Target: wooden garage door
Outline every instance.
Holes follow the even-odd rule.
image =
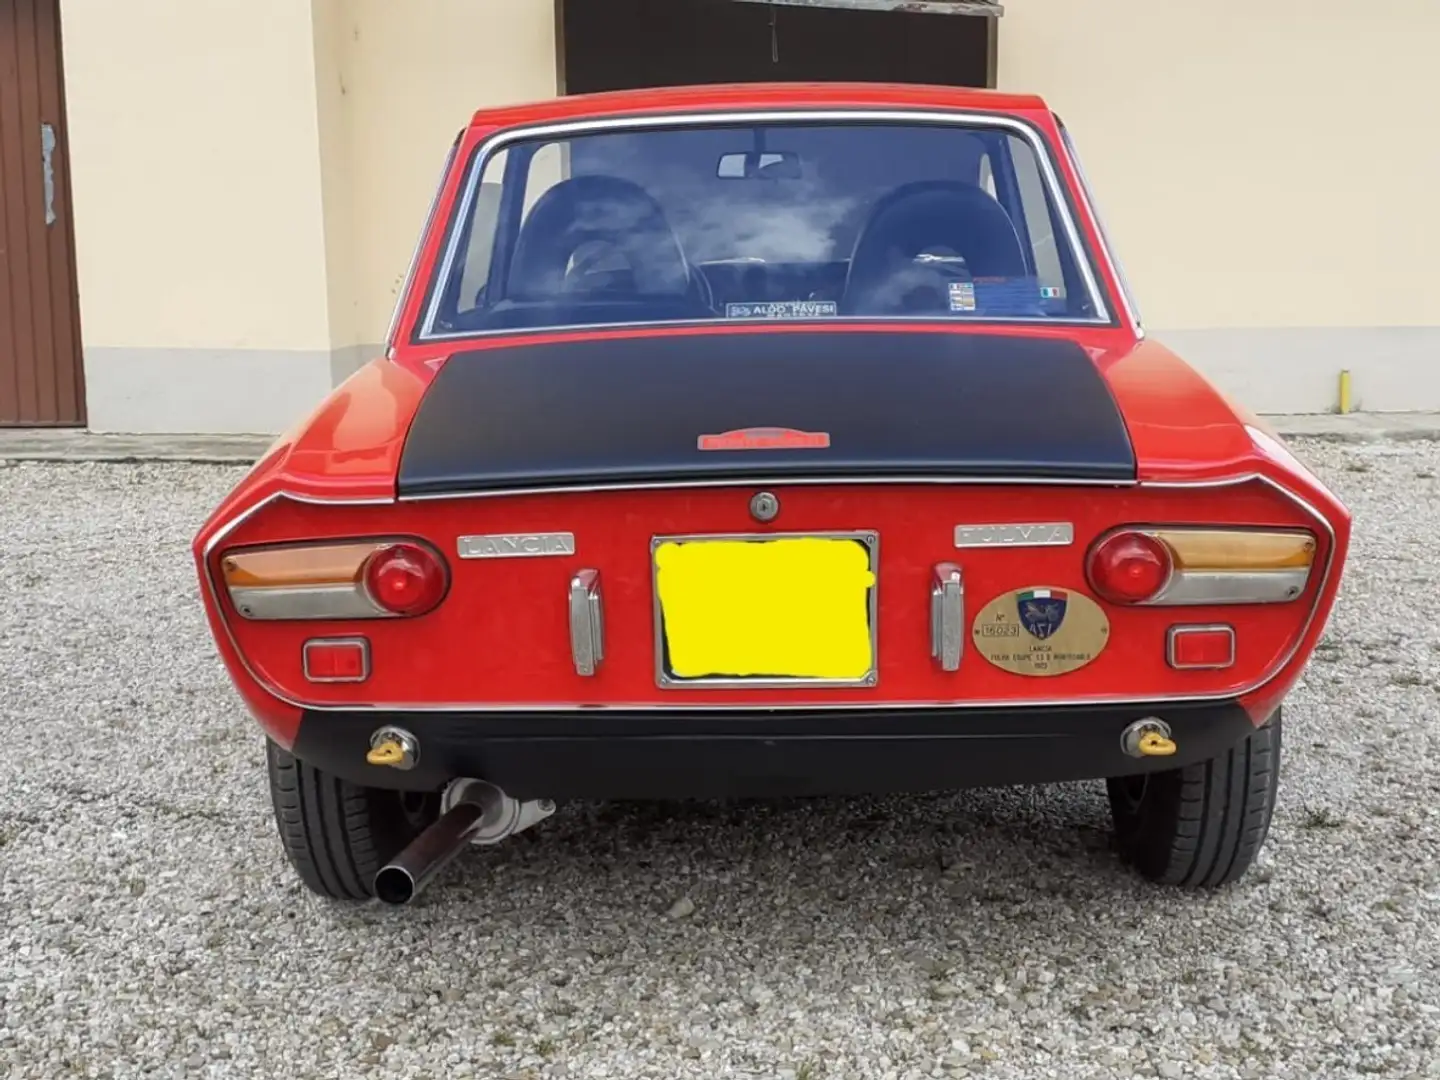
[[[58,0],[0,0],[0,426],[79,426],[85,420],[65,133]]]

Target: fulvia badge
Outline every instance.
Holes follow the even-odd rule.
[[[459,558],[466,559],[517,557],[556,556],[574,555],[576,549],[574,534],[565,533],[471,535],[459,537],[457,543]]]

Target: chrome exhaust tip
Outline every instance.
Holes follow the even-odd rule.
[[[385,904],[398,906],[410,903],[427,886],[431,879],[461,851],[484,823],[485,807],[478,801],[463,800],[455,803],[393,859],[378,871],[373,883],[374,894]]]
[[[490,845],[532,826],[555,812],[555,804],[549,800],[518,801],[492,783],[468,778],[454,780],[443,793],[441,816],[419,834],[410,844],[377,872],[373,882],[373,893],[383,904],[399,906],[411,903],[440,871],[469,844]]]

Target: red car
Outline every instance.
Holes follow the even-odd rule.
[[[1122,855],[1152,881],[1213,888],[1240,877],[1269,830],[1279,774],[1282,704],[1323,633],[1351,536],[1349,513],[1270,431],[1143,331],[1060,120],[1036,97],[941,88],[858,85],[744,85],[574,97],[477,114],[456,140],[397,309],[386,349],[269,450],[199,531],[193,547],[211,630],[232,680],[265,732],[276,819],[286,853],[306,886],[327,897],[407,902],[465,845],[493,843],[550,815],[559,799],[726,797],[893,792],[1105,778]]]

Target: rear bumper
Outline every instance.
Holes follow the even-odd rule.
[[[460,776],[488,779],[517,798],[667,799],[907,792],[1084,780],[1173,768],[1216,757],[1255,729],[1246,711],[1235,702],[979,710],[613,711],[590,710],[560,713],[305,712],[293,750],[296,756],[326,771],[365,786],[428,791]],[[386,723],[410,730],[420,745],[419,764],[409,772],[365,763],[371,733]],[[1134,759],[1122,751],[1122,733],[1132,721],[1157,716],[1170,724],[1178,751],[1168,758]]]

